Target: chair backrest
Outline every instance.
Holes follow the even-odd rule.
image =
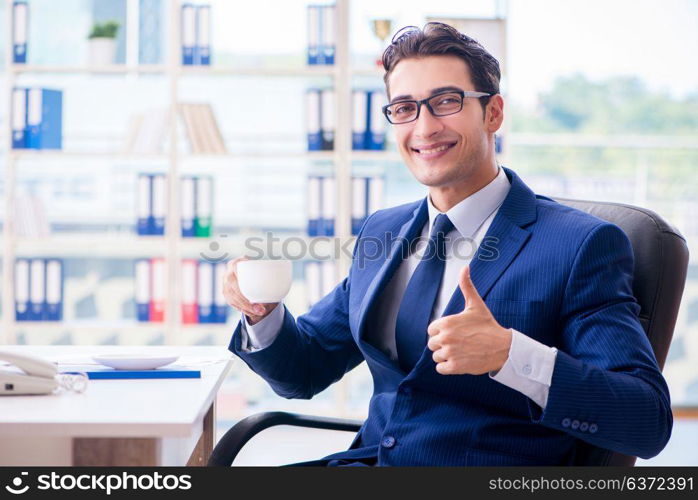
[[[633,282],[633,292],[641,308],[640,321],[649,339],[660,369],[663,369],[673,334],[686,279],[688,260],[688,250],[685,239],[678,231],[658,215],[650,210],[618,203],[602,202],[554,198],[559,203],[584,211],[618,226],[625,232],[631,243],[635,258]],[[596,447],[578,439],[578,447],[575,465],[612,465],[633,466],[636,460],[635,456],[630,456]]]

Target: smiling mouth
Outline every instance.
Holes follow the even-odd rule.
[[[448,150],[449,149],[453,147],[457,143],[452,143],[450,144],[442,145],[434,148],[428,149],[421,149],[411,148],[413,152],[415,152],[419,154],[432,154],[437,153]]]

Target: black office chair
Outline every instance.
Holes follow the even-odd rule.
[[[640,321],[650,341],[660,369],[664,366],[673,334],[686,278],[688,262],[688,250],[685,239],[679,232],[654,212],[642,208],[616,203],[587,201],[556,198],[558,202],[589,213],[619,226],[629,237],[635,256],[635,263],[633,292],[641,307]],[[211,454],[208,465],[230,466],[241,448],[256,434],[271,426],[286,425],[320,429],[347,431],[356,433],[362,425],[362,421],[301,415],[283,412],[265,412],[250,416],[239,422],[222,437]],[[622,454],[591,445],[578,439],[575,465],[630,466],[635,465],[636,457]]]

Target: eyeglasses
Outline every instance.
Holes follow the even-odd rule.
[[[457,113],[462,110],[464,98],[477,98],[491,96],[492,94],[474,91],[453,90],[436,94],[428,98],[420,100],[406,100],[400,101],[383,106],[382,110],[388,121],[392,124],[403,124],[417,120],[419,116],[422,104],[425,104],[433,116],[445,116]]]

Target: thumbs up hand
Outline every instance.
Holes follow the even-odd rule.
[[[469,266],[465,266],[460,273],[460,288],[465,300],[465,307],[462,312],[436,319],[428,326],[427,333],[429,334],[428,347],[433,353],[432,357],[436,364],[436,371],[444,375],[454,375],[465,374],[478,375],[501,369],[508,357],[512,336],[512,331],[501,326],[495,319],[475,287],[470,277]]]

